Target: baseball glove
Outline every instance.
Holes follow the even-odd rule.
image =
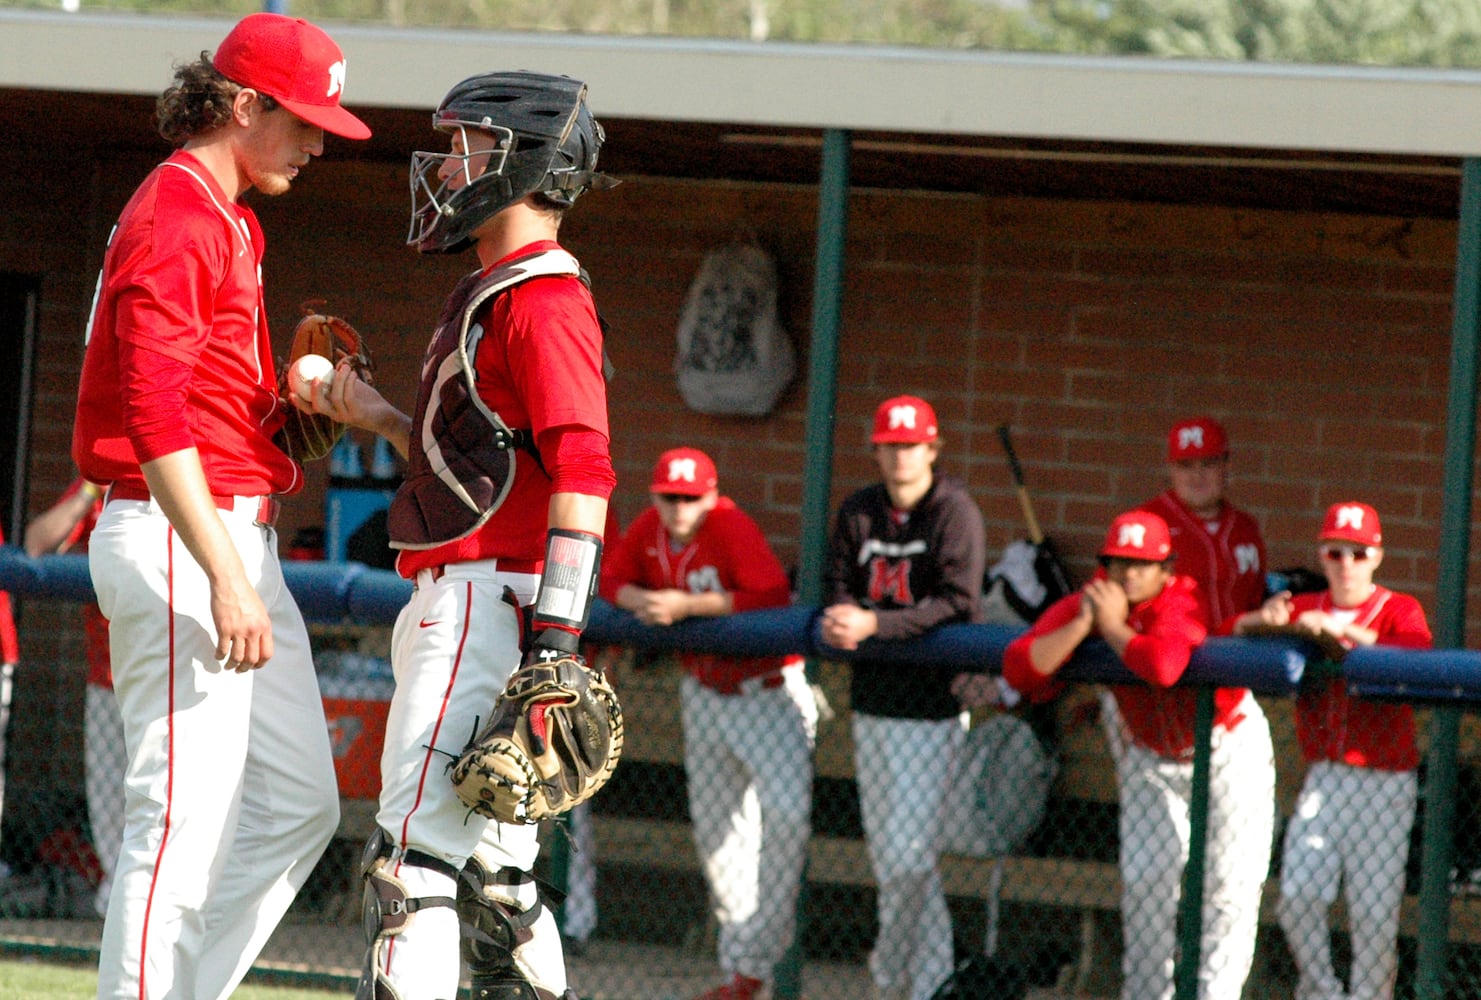
[[[302,412],[288,398],[287,373],[294,361],[307,354],[318,354],[335,363],[348,359],[360,378],[369,383],[373,366],[363,338],[346,320],[316,312],[314,306],[323,303],[306,303],[303,307],[305,315],[295,329],[287,363],[280,366],[279,392],[288,419],[276,437],[277,444],[292,458],[301,463],[317,460],[329,455],[347,427],[325,414]]]
[[[560,814],[591,797],[608,781],[621,755],[625,727],[616,694],[602,673],[589,668],[579,656],[564,654],[553,659],[527,663],[515,671],[487,723],[450,766],[451,779],[463,803],[477,813],[507,823],[532,824]]]

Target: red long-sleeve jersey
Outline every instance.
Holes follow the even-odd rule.
[[[1126,621],[1136,633],[1123,653],[1124,664],[1147,684],[1111,686],[1131,738],[1139,745],[1168,759],[1189,760],[1192,752],[1196,692],[1190,688],[1171,688],[1183,676],[1193,650],[1208,634],[1208,609],[1195,581],[1180,574],[1173,576],[1157,596],[1132,608]],[[1055,674],[1043,675],[1033,668],[1028,651],[1034,640],[1071,622],[1079,612],[1080,594],[1075,592],[1050,606],[1028,631],[1013,641],[1004,653],[1003,679],[1035,703],[1049,700],[1061,693],[1066,683]],[[1238,710],[1246,689],[1218,689],[1215,698],[1215,724],[1231,730],[1243,719]]]
[[[1298,739],[1306,761],[1326,760],[1382,770],[1401,771],[1414,769],[1419,763],[1413,708],[1407,704],[1369,701],[1350,696],[1345,681],[1336,678],[1314,687],[1303,688],[1296,701],[1296,727]],[[1292,600],[1292,618],[1308,610],[1319,610],[1330,614],[1351,615],[1355,624],[1378,632],[1377,644],[1411,648],[1430,648],[1434,642],[1422,606],[1412,597],[1380,586],[1358,608],[1340,609],[1332,602],[1330,592],[1298,594]]]
[[[189,152],[177,151],[143,182],[122,212],[105,257],[82,370],[72,450],[81,473],[92,482],[146,489],[140,464],[187,448],[196,447],[212,493],[223,496],[297,492],[303,484],[302,471],[272,440],[284,422],[259,280],[264,239],[254,213],[243,204],[230,202],[209,172]]]
[[[790,588],[785,571],[758,525],[726,496],[705,517],[689,544],[674,544],[652,505],[634,520],[615,547],[606,553],[601,572],[601,594],[612,602],[623,585],[631,585],[650,590],[675,589],[690,593],[728,592],[734,613],[789,604]],[[685,653],[680,656],[685,669],[705,683],[725,689],[744,679],[776,673],[788,659],[783,657],[731,658],[713,654]]]
[[[1198,582],[1208,606],[1210,630],[1213,634],[1228,634],[1237,615],[1259,607],[1264,598],[1266,557],[1265,545],[1258,525],[1251,516],[1227,503],[1222,504],[1218,518],[1208,522],[1191,511],[1170,489],[1142,505],[1140,509],[1156,513],[1167,522],[1176,559],[1176,572]]]

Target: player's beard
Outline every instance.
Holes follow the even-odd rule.
[[[286,171],[261,172],[252,178],[253,187],[265,195],[270,196],[278,196],[286,193],[291,189],[292,179]]]

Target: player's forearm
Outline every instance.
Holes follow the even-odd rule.
[[[637,612],[642,608],[650,591],[644,588],[631,584],[624,584],[616,592],[614,596],[614,602],[618,607],[631,612]]]
[[[959,616],[956,608],[950,603],[935,596],[927,596],[911,607],[885,610],[875,609],[877,621],[877,637],[883,640],[903,640],[917,637],[940,625],[964,619]]]
[[[140,465],[149,489],[178,536],[205,573],[213,589],[236,577],[244,576],[245,571],[239,555],[219,515],[196,449],[192,448],[167,454]]]
[[[1118,656],[1124,659],[1128,645],[1137,634],[1125,621],[1109,621],[1099,623],[1099,629],[1101,636]]]
[[[1349,622],[1339,626],[1337,637],[1352,643],[1357,646],[1371,646],[1377,643],[1379,636],[1375,630],[1359,625],[1354,622]]]
[[[606,498],[587,494],[575,493],[553,493],[550,499],[548,510],[548,527],[587,532],[599,538],[603,538],[608,502]]]
[[[552,494],[548,507],[548,527],[545,568],[536,597],[532,622],[535,655],[545,655],[553,651],[575,653],[581,630],[585,627],[599,578],[607,502],[604,497],[561,492]]]
[[[731,614],[733,609],[732,595],[719,591],[685,595],[685,617],[719,617]]]
[[[367,428],[388,441],[396,452],[404,459],[409,457],[409,441],[411,429],[411,418],[390,404],[386,404],[384,409],[376,412]]]
[[[44,554],[64,551],[67,542],[77,524],[86,515],[98,496],[97,488],[90,483],[36,517],[26,527],[23,543],[25,551],[33,558]]]
[[[1034,671],[1043,676],[1052,676],[1066,663],[1077,648],[1089,636],[1091,629],[1089,623],[1081,618],[1077,618],[1034,639],[1028,647],[1028,660]]]

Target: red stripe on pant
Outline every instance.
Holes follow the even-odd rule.
[[[470,580],[464,583],[465,592],[461,634],[447,685],[424,759],[418,786],[416,801],[403,820],[403,827],[399,840],[399,846],[403,852],[407,849],[407,830],[411,819],[421,802],[428,775],[436,755],[432,748],[437,746],[441,727],[446,716],[449,702],[459,674],[466,644],[471,626],[473,586]],[[388,972],[396,943],[395,937],[391,937],[384,952],[383,968]],[[398,874],[401,862],[398,858],[397,865]]]
[[[173,800],[174,733],[176,664],[176,616],[174,610],[174,545],[175,533],[172,525],[166,528],[167,595],[168,699],[167,773],[163,830],[146,901],[139,955],[139,1000],[147,1000],[148,944],[152,907],[166,848],[169,843]]]

